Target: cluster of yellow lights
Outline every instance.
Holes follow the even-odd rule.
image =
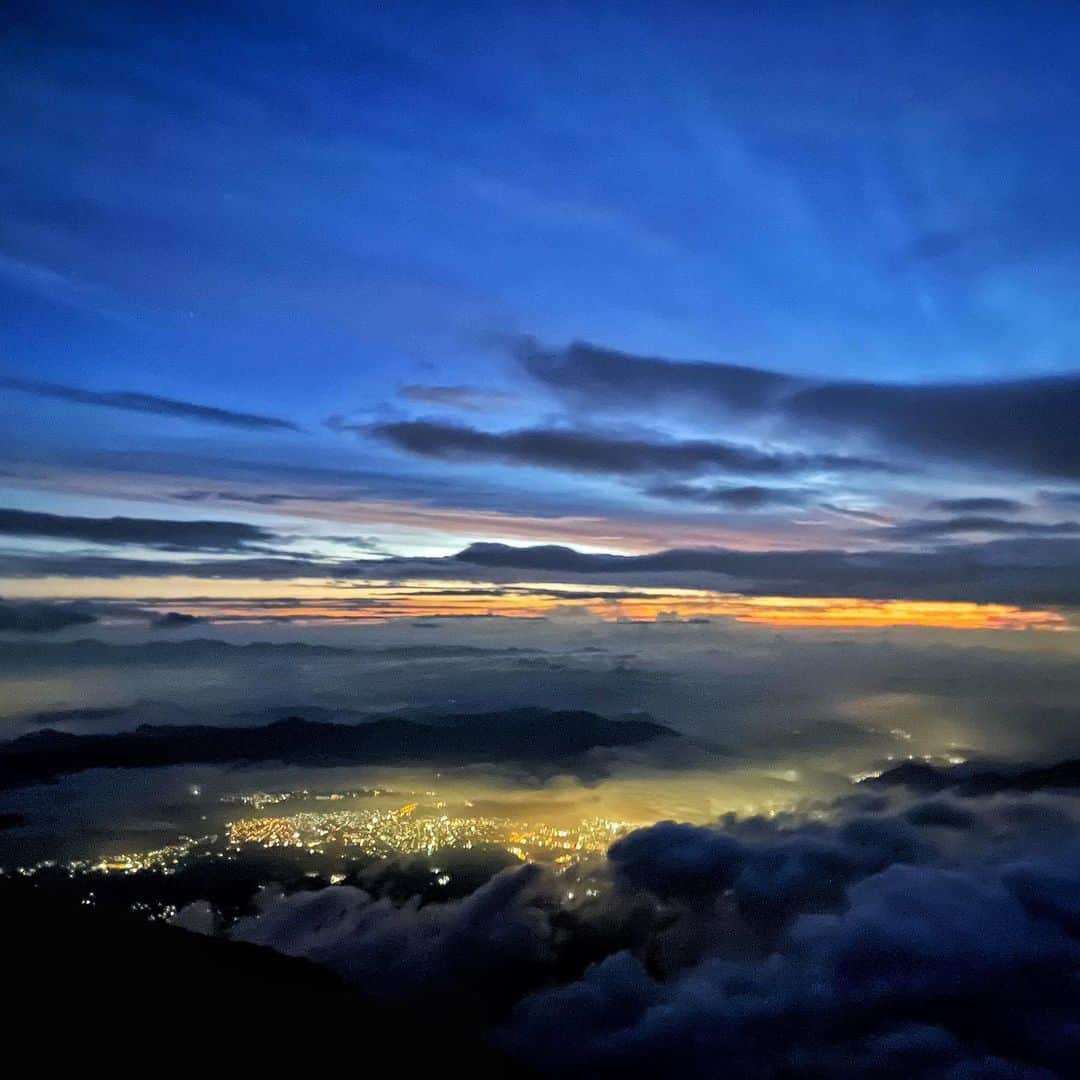
[[[329,847],[353,847],[374,855],[429,853],[448,848],[470,848],[478,844],[501,846],[520,859],[536,859],[566,863],[603,852],[632,826],[603,818],[589,818],[573,825],[519,822],[480,816],[417,816],[417,803],[409,803],[397,810],[310,812],[281,817],[244,818],[227,823],[226,842],[235,849],[249,843],[265,847],[293,847],[321,853]]]
[[[184,861],[215,840],[211,835],[197,838],[182,837],[175,843],[147,851],[108,855],[91,864],[76,860],[69,865],[69,869],[113,873],[117,872],[130,873],[151,870],[156,870],[166,873],[174,873]]]
[[[226,823],[223,848],[217,835],[179,838],[176,842],[151,850],[110,854],[96,859],[75,859],[63,866],[69,874],[134,874],[151,871],[172,875],[192,858],[226,858],[248,846],[297,849],[318,855],[350,849],[380,857],[407,854],[430,854],[450,848],[469,849],[481,845],[500,846],[521,861],[535,860],[568,867],[604,853],[615,840],[642,825],[595,816],[567,824],[517,821],[480,815],[456,816],[429,812],[446,806],[441,800],[430,804],[408,802],[395,809],[344,809],[305,811],[288,815],[245,817]],[[222,801],[259,808],[298,797],[308,798],[309,791],[271,794],[262,792],[228,797]],[[52,859],[16,869],[24,877],[58,867]],[[349,796],[336,794],[314,797],[337,803]]]

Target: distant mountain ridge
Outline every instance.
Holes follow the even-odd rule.
[[[0,659],[10,664],[43,666],[58,662],[65,665],[115,663],[143,663],[178,664],[213,659],[271,659],[288,656],[314,659],[357,656],[375,659],[396,660],[452,659],[491,656],[533,655],[544,650],[521,647],[492,647],[434,642],[415,645],[390,645],[378,647],[342,646],[292,641],[236,643],[214,638],[197,637],[181,640],[130,642],[110,642],[95,638],[81,638],[68,641],[38,642],[3,642]]]
[[[535,763],[568,760],[596,748],[636,745],[677,733],[649,719],[612,720],[587,711],[525,708],[479,714],[450,714],[422,720],[394,716],[359,724],[313,722],[296,716],[261,726],[239,727],[141,725],[133,731],[111,734],[72,734],[48,728],[0,745],[0,789],[51,781],[59,776],[95,768],[141,768],[177,765],[272,761],[305,766],[367,765],[428,761],[451,764],[487,761]]]

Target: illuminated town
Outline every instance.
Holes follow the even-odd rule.
[[[14,868],[14,873],[19,876],[29,877],[47,871],[61,871],[71,874],[104,873],[125,873],[132,874],[148,871],[170,874],[195,859],[207,856],[221,857],[217,835],[207,835],[195,838],[182,836],[174,843],[143,851],[109,854],[95,859],[75,859],[62,863],[52,859],[45,859],[33,864]]]
[[[521,861],[547,862],[565,870],[604,853],[613,842],[639,825],[596,816],[565,825],[469,814],[470,802],[463,802],[461,815],[447,812],[447,804],[433,791],[414,792],[415,800],[393,807],[357,809],[349,804],[361,799],[393,797],[394,791],[384,788],[315,793],[304,789],[279,792],[261,791],[224,795],[217,801],[224,806],[257,810],[290,804],[305,807],[295,813],[233,818],[211,826],[215,831],[199,836],[179,836],[175,842],[144,850],[107,853],[60,863],[50,860],[14,869],[17,875],[30,876],[47,871],[60,871],[72,875],[129,875],[147,873],[170,875],[202,859],[235,859],[246,849],[288,849],[306,856],[389,858],[401,855],[430,855],[445,849],[501,848]]]
[[[226,827],[227,845],[235,849],[251,843],[266,847],[294,847],[318,854],[332,847],[356,848],[371,856],[428,853],[447,848],[472,848],[478,845],[500,846],[521,860],[550,861],[565,865],[602,852],[633,826],[602,818],[590,818],[570,827],[478,816],[418,816],[416,803],[409,803],[395,810],[348,810],[300,813],[288,816],[247,818],[229,822]]]
[[[140,852],[108,855],[94,862],[75,861],[69,865],[72,870],[91,870],[97,872],[121,872],[134,873],[151,870],[167,873],[174,872],[191,859],[211,854],[217,836],[204,836],[199,838],[181,837],[177,842],[154,849]]]

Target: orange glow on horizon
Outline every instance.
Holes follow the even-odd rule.
[[[1032,629],[1061,631],[1072,628],[1060,611],[988,603],[835,597],[751,596],[690,589],[634,588],[557,583],[520,583],[512,584],[433,582],[368,582],[309,599],[249,602],[255,598],[236,596],[185,607],[182,599],[171,603],[169,608],[207,616],[240,619],[277,618],[379,622],[402,618],[428,618],[466,616],[492,616],[529,618],[578,613],[609,621],[647,621],[715,618],[778,628],[840,628],[929,627],[949,629],[1006,630]]]
[[[700,589],[585,582],[500,582],[434,579],[382,580],[293,579],[280,581],[177,577],[162,578],[80,579],[53,578],[0,580],[0,594],[10,598],[113,600],[216,618],[243,619],[278,618],[375,622],[404,618],[471,616],[538,617],[574,613],[609,621],[654,621],[660,619],[730,619],[740,623],[785,628],[848,628],[925,627],[986,630],[1071,630],[1074,624],[1060,611],[1005,604],[893,598],[757,596]]]

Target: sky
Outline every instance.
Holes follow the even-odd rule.
[[[215,964],[274,963],[246,941],[334,970],[350,1002],[437,1020],[532,1075],[714,1077],[718,1060],[741,1077],[1052,1080],[1076,1072],[1080,999],[1080,404],[1079,17],[1068,4],[487,3],[8,2],[0,16],[0,901],[9,937],[41,972],[48,942],[112,1011],[99,963],[72,964],[69,943],[90,925],[119,986],[132,942],[155,972],[155,922],[217,937],[199,973],[172,1026],[202,1025]]]
[[[703,589],[710,595],[602,602],[613,616],[708,610],[740,617],[746,595],[809,598],[840,621],[1069,625],[1080,549],[1080,445],[1077,434],[1075,201],[1070,180],[1079,156],[1073,21],[1001,8],[820,6],[802,14],[744,6],[550,5],[254,5],[166,6],[33,4],[13,6],[3,40],[0,271],[3,325],[0,594],[12,599],[233,600],[310,598],[339,613],[363,592],[367,614],[549,610],[550,594],[377,602],[360,580],[553,583]],[[616,568],[473,546],[496,544],[636,557],[672,550],[740,552]],[[838,607],[834,599],[1002,605],[987,610]]]

